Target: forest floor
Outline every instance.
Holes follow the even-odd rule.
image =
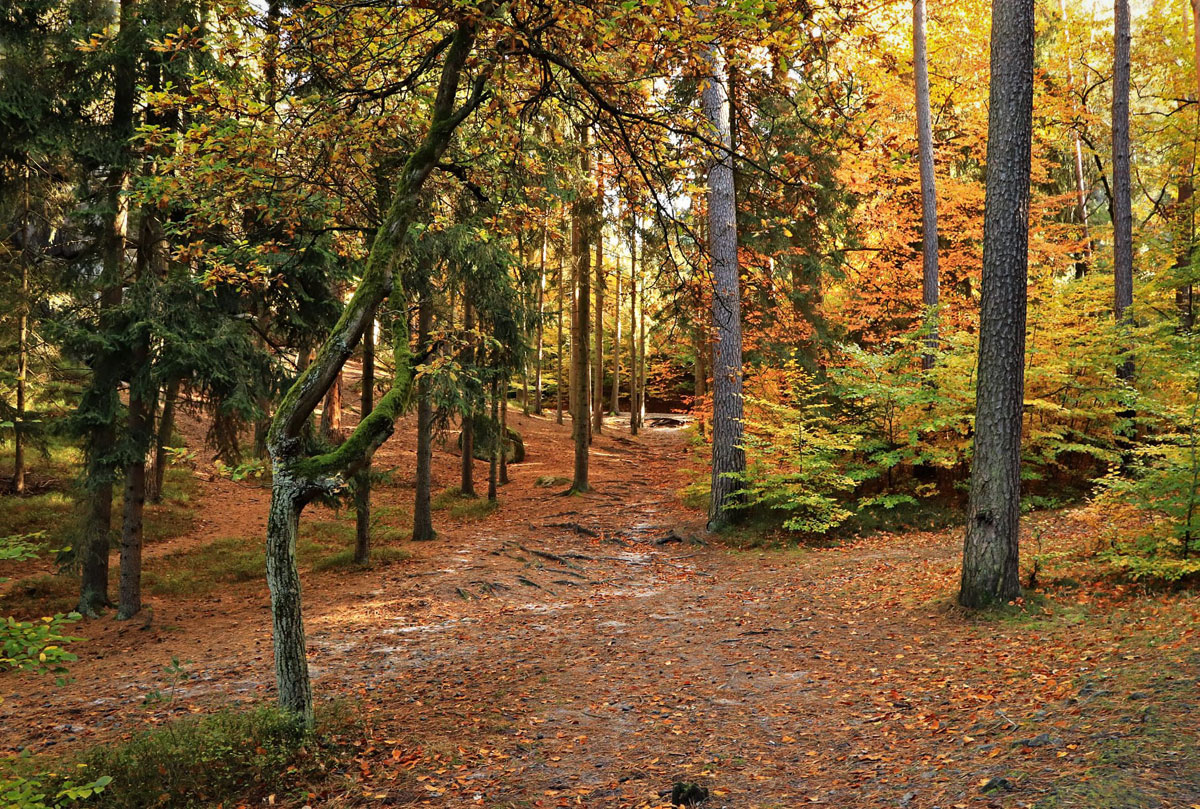
[[[686,430],[667,425],[630,438],[624,421],[611,419],[591,451],[593,493],[560,497],[571,466],[569,427],[517,413],[511,420],[529,447],[494,511],[450,496],[439,496],[438,540],[415,544],[402,537],[411,509],[412,429],[407,421],[377,457],[377,469],[395,469],[376,495],[376,515],[388,562],[365,571],[314,562],[303,573],[310,660],[318,700],[342,700],[359,712],[366,736],[351,768],[328,779],[310,805],[643,807],[661,805],[675,781],[697,781],[712,791],[707,807],[1194,807],[1200,804],[1200,658],[1196,594],[1147,592],[1059,576],[1045,596],[979,617],[953,606],[961,542],[960,530],[876,535],[827,548],[761,547],[704,534],[702,514],[684,505],[679,492],[695,476]],[[272,685],[268,597],[258,569],[269,492],[259,482],[201,479],[190,496],[195,519],[187,532],[147,548],[147,575],[160,583],[144,615],[125,623],[105,619],[79,625],[71,682],[59,687],[52,678],[0,677],[0,749],[56,751],[103,743],[184,714],[270,702]],[[310,544],[325,549],[351,539],[354,514],[313,507],[305,516]],[[1031,537],[1083,541],[1095,522],[1082,511],[1040,515],[1031,521]],[[438,450],[434,478],[443,488],[457,482],[457,456]],[[486,464],[479,463],[478,489],[486,492]],[[199,427],[190,426],[189,443],[199,447]]]

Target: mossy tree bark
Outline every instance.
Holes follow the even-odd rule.
[[[403,308],[398,306],[385,318],[391,336],[395,367],[391,386],[340,447],[315,457],[304,452],[303,429],[386,299],[404,300],[398,277],[399,258],[405,249],[408,229],[422,208],[421,189],[446,150],[457,126],[478,106],[484,95],[486,72],[475,77],[469,99],[456,108],[456,96],[476,38],[476,23],[470,19],[461,20],[445,52],[428,130],[402,167],[390,207],[375,236],[359,286],[319,351],[285,395],[274,416],[267,441],[273,473],[266,552],[273,621],[275,672],[280,706],[311,726],[313,714],[302,617],[300,584],[295,555],[299,518],[304,506],[319,494],[340,491],[364,466],[393,431],[395,420],[409,402],[412,378],[412,360]]]
[[[991,40],[991,75],[976,415],[970,498],[959,602],[967,607],[981,607],[1019,597],[1020,448],[1023,405],[1023,368],[1025,343],[1034,49],[1034,0],[994,0]]]

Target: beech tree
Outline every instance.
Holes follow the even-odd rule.
[[[1019,597],[1020,450],[1023,406],[1033,88],[1033,62],[1035,25],[1034,0],[993,0],[986,187],[977,394],[970,496],[959,602],[967,607],[981,607]]]

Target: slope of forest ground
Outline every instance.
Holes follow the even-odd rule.
[[[616,420],[592,448],[593,494],[559,497],[571,464],[569,428],[517,414],[511,421],[525,436],[529,461],[515,466],[497,508],[442,495],[436,542],[413,544],[404,538],[411,508],[412,428],[407,421],[377,457],[377,469],[393,471],[374,499],[383,563],[362,572],[336,563],[353,536],[353,513],[310,508],[302,546],[310,659],[319,700],[340,700],[358,714],[363,734],[352,764],[331,775],[297,805],[561,806],[636,807],[660,805],[677,781],[696,781],[710,789],[713,807],[874,806],[1188,807],[1200,803],[1200,752],[1195,721],[1200,670],[1195,628],[1200,603],[1194,594],[1150,593],[1060,572],[1045,595],[979,619],[953,606],[962,532],[880,534],[831,548],[735,548],[737,536],[721,540],[703,534],[703,515],[682,505],[678,492],[692,477],[685,431],[668,424],[629,439]],[[197,477],[181,510],[194,518],[146,550],[150,610],[130,623],[101,620],[80,624],[70,682],[6,675],[0,680],[2,748],[52,754],[112,741],[182,715],[270,702],[272,685],[268,600],[259,567],[269,491],[256,482]],[[1031,517],[1027,556],[1090,543],[1093,516],[1085,509]],[[9,583],[6,606],[38,611],[71,599],[44,576]],[[435,480],[444,487],[456,482],[457,456],[435,452]],[[200,446],[200,426],[187,424],[189,444]]]

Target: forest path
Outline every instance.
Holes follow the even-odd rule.
[[[960,532],[881,535],[836,548],[737,551],[703,534],[703,514],[682,505],[677,492],[693,478],[685,431],[663,426],[632,440],[614,419],[592,445],[592,493],[564,498],[565,484],[536,485],[570,473],[569,426],[517,413],[510,420],[527,437],[528,462],[514,466],[497,510],[483,518],[436,513],[437,541],[401,544],[411,557],[376,569],[304,574],[311,669],[319,699],[342,698],[359,705],[371,736],[350,776],[334,779],[315,805],[640,807],[658,805],[676,781],[699,781],[713,791],[708,807],[1189,806],[1200,801],[1200,754],[1193,715],[1200,658],[1179,627],[1197,601],[1132,601],[1114,607],[1079,604],[983,619],[966,615],[950,603],[957,575]],[[56,689],[49,679],[0,680],[4,748],[72,746],[119,736],[174,715],[271,699],[271,652],[266,588],[257,580],[187,600],[154,599],[149,621],[88,623],[71,684]],[[199,505],[223,531],[241,528],[248,543],[261,542],[262,488],[242,498],[226,481],[202,488]],[[404,521],[411,506],[412,424],[406,422],[381,452],[376,467],[395,471],[375,497],[378,510]],[[457,482],[458,457],[438,450],[434,475],[441,487]],[[185,662],[188,680],[171,685],[161,672],[174,656]],[[314,508],[305,520],[353,519]],[[479,463],[477,487],[486,490],[486,465]]]

